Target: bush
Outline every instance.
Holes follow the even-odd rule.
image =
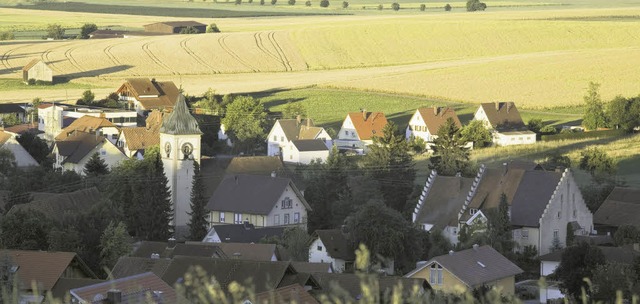
[[[81,27],[80,39],[88,39],[90,33],[95,31],[98,29],[96,25],[97,24],[87,23]]]
[[[214,23],[212,23],[207,26],[206,31],[208,33],[219,33],[220,31],[216,24]],[[264,2],[264,0],[260,1],[263,2]]]
[[[329,6],[330,2],[329,4],[329,0],[321,0],[320,2],[320,6],[325,8]]]
[[[394,11],[398,11],[400,8],[400,4],[396,2],[394,2],[391,6]]]
[[[277,2],[277,0],[271,0],[271,5],[275,5]]]
[[[49,24],[47,27],[47,36],[45,37],[51,38],[57,40],[63,39],[64,37],[65,29],[59,24]]]
[[[378,10],[383,10],[383,5],[381,4],[378,5]]]
[[[345,1],[342,2],[342,7],[343,9],[347,9],[349,6],[349,2]]]
[[[450,4],[446,4],[444,7],[445,11],[451,11],[452,8]]]
[[[264,5],[265,4],[265,0],[260,0],[260,5]]]
[[[310,7],[312,4],[310,0],[309,0],[305,2],[305,6]]]
[[[52,85],[52,82],[48,81],[40,80],[36,80],[35,83],[37,85]]]
[[[15,35],[11,32],[0,32],[0,41],[7,40],[11,40],[15,39]]]
[[[426,5],[424,4],[420,4],[420,11],[425,11],[426,9]]]
[[[197,34],[198,32],[198,31],[195,27],[191,26],[187,26],[187,27],[182,29],[180,32],[180,34]]]
[[[579,132],[570,132],[553,135],[545,135],[541,136],[541,141],[552,141],[559,140],[576,139],[597,138],[601,138],[614,137],[621,136],[625,134],[624,130],[600,130],[602,131]]]
[[[468,0],[466,4],[467,11],[484,11],[486,8],[486,4],[477,0]]]
[[[36,80],[32,78],[29,78],[27,84],[30,85],[34,85],[36,84]]]
[[[288,4],[291,5],[295,5],[296,1],[297,0],[288,0]]]

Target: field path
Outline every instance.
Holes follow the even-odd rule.
[[[223,35],[218,38],[218,42],[222,49],[230,55],[235,59],[241,64],[247,68],[254,72],[259,72],[259,70],[258,70],[253,67],[248,63],[245,61],[227,45],[225,42],[227,35]]]
[[[190,40],[194,38],[193,36],[187,38],[180,41],[180,47],[190,56],[197,62],[211,70],[213,74],[220,73],[220,72],[216,70],[216,69],[205,60],[203,59],[191,49],[189,48],[187,44]]]
[[[173,70],[159,59],[149,48],[149,45],[154,42],[147,42],[142,45],[142,49],[153,62],[160,67],[164,69],[170,73],[174,75],[178,74],[179,75],[180,73]]]

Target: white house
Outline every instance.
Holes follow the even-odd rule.
[[[13,154],[15,158],[15,162],[17,167],[24,167],[37,166],[39,165],[35,159],[31,156],[29,152],[24,149],[16,139],[17,134],[5,131],[0,131],[0,149],[5,149],[9,150]]]
[[[387,120],[383,112],[368,112],[364,110],[362,111],[349,113],[344,120],[335,142],[339,149],[344,150],[351,150],[361,154],[366,152],[366,146],[373,143],[372,139],[374,136],[381,135],[385,126],[387,125]]]
[[[316,230],[313,235],[314,240],[309,247],[309,263],[331,263],[333,270],[338,273],[342,273],[346,270],[352,270],[355,259],[355,246],[340,229],[334,229],[330,230]]]
[[[32,79],[35,81],[44,81],[49,83],[53,82],[53,72],[51,68],[41,59],[34,59],[22,68],[23,75],[23,80],[26,84]]]
[[[160,145],[160,134],[159,130],[161,126],[163,117],[163,113],[159,111],[152,111],[148,116],[146,120],[146,127],[131,127],[121,128],[119,136],[117,140],[117,146],[122,149],[127,157],[132,158],[142,159],[146,150],[152,147]]]
[[[288,145],[283,148],[282,153],[283,161],[286,162],[301,164],[309,164],[313,160],[325,162],[329,155],[329,149],[326,145],[324,140],[318,139],[313,139],[309,140],[292,140]]]
[[[159,82],[154,79],[142,78],[130,78],[125,81],[116,92],[120,96],[119,100],[127,104],[129,109],[135,110],[140,115],[145,116],[150,111],[154,109],[161,110],[168,108],[172,108],[175,104],[179,94],[179,90],[172,81]]]
[[[98,153],[100,157],[104,160],[108,167],[112,168],[127,157],[116,146],[104,137],[99,135],[81,132],[75,132],[67,137],[54,143],[52,154],[53,154],[55,159],[54,168],[58,168],[64,170],[72,170],[82,175],[85,166],[94,153]]]
[[[303,120],[298,118],[296,119],[278,119],[270,131],[267,138],[267,152],[269,156],[283,155],[283,150],[289,146],[290,146],[292,140],[309,140],[318,139],[323,141],[328,149],[333,145],[331,138],[324,128],[314,126],[313,121],[310,119]]]
[[[491,130],[494,144],[502,146],[526,144],[532,144],[536,142],[536,134],[528,129],[524,123],[514,103],[512,102],[500,102],[498,103],[482,103],[474,115],[474,120],[482,121],[486,128]]]
[[[61,130],[61,131],[55,138],[55,140],[61,140],[70,136],[75,132],[81,132],[101,135],[108,139],[111,143],[115,144],[120,133],[120,129],[104,117],[82,116],[74,121],[68,126]]]
[[[270,176],[238,174],[229,174],[224,177],[209,200],[206,208],[210,211],[209,221],[210,225],[229,224],[241,224],[246,222],[257,227],[286,226],[297,226],[306,229],[308,212],[311,208],[291,179],[278,177],[274,174]]]
[[[437,133],[441,126],[451,117],[458,128],[462,127],[460,121],[455,112],[452,108],[432,107],[434,108],[418,108],[410,120],[406,130],[406,137],[408,141],[412,137],[422,138],[427,143],[427,147],[437,137]]]

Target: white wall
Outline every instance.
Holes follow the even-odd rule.
[[[97,152],[100,156],[103,159],[110,169],[118,165],[120,161],[126,158],[126,157],[115,145],[108,141],[104,140],[93,149],[82,159],[76,164],[68,162],[62,165],[63,170],[69,170],[76,171],[79,175],[84,175],[84,168],[87,162],[89,161],[93,154]]]
[[[37,166],[39,165],[35,159],[22,147],[16,139],[14,135],[7,140],[0,148],[7,149],[13,153],[17,167],[22,167]]]
[[[331,263],[334,271],[337,273],[342,273],[345,269],[345,261],[341,259],[335,259],[329,256],[326,248],[320,239],[321,238],[316,238],[312,243],[309,248],[309,262],[314,263]]]
[[[44,132],[44,137],[46,141],[52,142],[57,135],[61,133],[63,122],[63,108],[58,106],[54,105],[43,109],[38,109],[38,113],[39,123],[38,127],[39,131]]]
[[[285,214],[289,215],[289,225],[298,225],[306,229],[307,215],[307,211],[304,205],[294,191],[290,184],[288,185],[285,190],[274,204],[273,208],[266,218],[266,226],[279,226],[288,225],[284,223]],[[281,209],[281,202],[287,197],[292,200],[291,209]],[[294,214],[299,212],[300,218],[299,223],[294,223]],[[276,215],[279,220],[279,224],[276,220]]]
[[[426,128],[426,124],[420,114],[418,110],[416,111],[410,120],[407,129],[406,134],[406,138],[408,141],[412,135],[417,138],[421,138],[426,141],[430,142],[434,140],[434,136],[432,136],[431,132]],[[421,127],[421,130],[416,130],[416,126]]]
[[[493,129],[486,114],[483,109],[481,105],[476,112],[475,112],[473,120],[477,120],[482,121],[486,129]]]
[[[529,134],[508,134],[497,132],[493,132],[493,139],[494,143],[500,146],[516,145],[529,144],[534,144],[536,141],[536,134],[532,132]]]
[[[560,263],[561,262],[555,261],[541,261],[541,271],[540,275],[543,276],[547,276],[551,274],[556,270]]]
[[[313,151],[304,151],[300,152],[293,143],[290,143],[284,147],[282,151],[282,158],[284,162],[296,163],[301,164],[309,164],[313,160],[319,159],[325,163],[329,155],[329,150]]]
[[[221,243],[221,240],[219,236],[215,230],[215,227],[211,227],[208,232],[204,239],[203,238],[202,242]]]
[[[289,142],[281,126],[279,121],[276,121],[269,134],[267,140],[268,156],[273,156],[280,155],[280,148],[284,148]]]

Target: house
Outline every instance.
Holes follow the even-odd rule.
[[[313,304],[318,304],[320,303],[305,290],[301,285],[297,284],[292,284],[292,285],[281,287],[274,290],[270,291],[263,292],[255,295],[256,300],[255,303],[258,304],[283,303]],[[247,301],[242,303],[252,304],[254,302]]]
[[[458,117],[453,109],[448,107],[434,107],[430,108],[418,108],[410,120],[406,130],[406,139],[409,140],[413,137],[422,138],[427,144],[428,149],[437,137],[437,133],[442,125],[450,118],[452,119],[457,127],[461,128],[462,126]]]
[[[474,115],[474,120],[482,121],[484,125],[487,129],[491,130],[494,144],[501,146],[525,144],[532,144],[536,142],[536,134],[528,130],[521,117],[514,102],[500,102],[498,103],[482,103]]]
[[[98,39],[117,38],[125,38],[125,37],[129,32],[130,31],[122,30],[117,30],[106,29],[102,30],[97,30],[90,33],[89,34],[89,38],[92,39]]]
[[[355,260],[355,244],[339,229],[332,229],[330,230],[316,230],[312,237],[314,239],[309,248],[309,262],[314,263],[330,263],[335,272],[340,273],[353,270],[353,264]]]
[[[329,156],[329,149],[326,145],[324,140],[318,139],[312,139],[308,140],[294,140],[290,141],[289,145],[282,150],[283,161],[298,164],[309,164],[313,161],[318,161],[325,162]]]
[[[13,125],[17,124],[21,124],[26,122],[26,114],[27,112],[24,106],[14,103],[4,103],[0,105],[0,121],[4,127],[4,124],[8,126],[10,121]]]
[[[362,284],[362,277],[357,274],[343,273],[313,273],[312,276],[316,279],[321,289],[315,292],[317,294],[324,294],[331,297],[332,286],[338,286],[348,295],[357,302],[363,297],[364,290]],[[372,276],[370,279],[370,286],[377,288],[380,295],[391,294],[398,285],[402,286],[403,294],[408,298],[414,290],[420,295],[429,288],[427,282],[422,278],[410,278],[394,276]],[[341,295],[336,296],[341,297]]]
[[[215,225],[211,227],[202,242],[219,243],[224,242],[247,243],[258,243],[264,239],[274,237],[281,237],[284,231],[284,227],[269,227],[257,228],[252,224],[244,223],[242,224],[233,224]]]
[[[199,22],[193,21],[166,21],[150,24],[144,25],[145,32],[161,33],[172,34],[179,34],[188,27],[192,27],[196,29],[198,33],[206,33],[206,25]]]
[[[160,142],[160,134],[159,130],[161,126],[163,118],[163,112],[155,110],[150,112],[145,121],[146,127],[132,127],[122,128],[116,143],[117,146],[122,149],[125,155],[130,158],[143,159],[146,150],[152,147],[159,146]]]
[[[246,260],[259,261],[279,261],[277,249],[275,244],[249,243],[219,243],[217,244],[226,255],[229,258]]]
[[[6,131],[0,131],[0,149],[6,149],[10,151],[13,155],[15,159],[16,166],[19,168],[23,168],[33,166],[38,166],[39,164],[21,144],[17,140],[17,134]]]
[[[108,139],[112,144],[116,144],[120,131],[118,127],[104,117],[83,116],[73,121],[68,127],[67,125],[55,138],[56,141],[64,140],[70,136],[75,132],[82,132],[92,134],[101,135]]]
[[[383,112],[367,112],[365,109],[360,112],[353,112],[348,114],[344,120],[335,142],[339,149],[344,150],[350,150],[360,154],[366,153],[366,146],[373,143],[372,137],[382,134],[382,131],[388,122]]]
[[[95,275],[76,253],[70,252],[54,252],[23,250],[2,250],[0,253],[4,261],[5,259],[11,263],[10,270],[18,279],[18,289],[23,295],[21,301],[41,303],[46,292],[54,290],[61,279],[98,279]],[[35,285],[37,290],[31,287]]]
[[[139,115],[146,116],[152,110],[163,110],[169,108],[173,108],[179,95],[179,91],[175,84],[171,81],[159,82],[154,79],[142,78],[129,78],[117,89],[116,93],[120,96],[119,101],[127,103],[129,109],[135,110]]]
[[[97,152],[110,169],[114,167],[122,160],[127,158],[116,146],[103,136],[82,132],[74,132],[71,136],[55,142],[52,153],[55,159],[54,168],[58,168],[64,170],[70,170],[75,171],[79,174],[84,174],[83,170],[86,164],[92,156]]]
[[[327,148],[333,146],[331,138],[324,128],[314,126],[313,121],[310,119],[303,120],[299,117],[295,119],[278,119],[270,131],[267,137],[267,156],[274,156],[283,155],[283,150],[289,147],[292,140],[309,140],[318,139],[324,142]],[[283,160],[287,161],[286,156]]]
[[[436,171],[432,170],[423,189],[413,213],[412,218],[413,223],[418,225],[426,231],[439,230],[453,244],[457,244],[461,216],[460,212],[470,192],[475,181],[475,179],[458,176],[439,176]]]
[[[172,260],[171,258],[160,258],[157,256],[139,257],[126,256],[118,258],[118,261],[111,271],[112,278],[123,278],[147,272],[151,272],[160,277],[162,276]]]
[[[122,278],[107,281],[70,290],[72,303],[118,303],[125,304],[148,303],[179,303],[179,297],[173,288],[152,272],[144,273]]]
[[[228,258],[224,252],[217,244],[207,243],[177,243],[175,239],[171,239],[167,242],[142,241],[130,255],[130,257],[164,259],[171,259],[178,255],[185,256],[192,256],[216,258]]]
[[[53,142],[55,137],[59,135],[63,129],[67,127],[76,120],[84,116],[102,117],[106,119],[117,127],[133,127],[137,126],[137,116],[136,112],[122,109],[102,108],[61,104],[48,103],[38,104],[38,130],[44,133],[43,138],[49,142]]]
[[[427,280],[434,290],[442,291],[448,293],[462,293],[476,289],[485,286],[498,288],[503,295],[513,295],[515,290],[515,275],[522,273],[524,271],[490,246],[487,245],[483,246],[474,245],[473,248],[456,252],[451,251],[447,254],[434,257],[428,261],[419,265],[416,269],[408,273],[405,277],[410,278],[419,278]]]
[[[247,222],[257,227],[282,226],[298,226],[306,229],[307,213],[311,208],[291,179],[272,176],[251,175],[240,174],[238,175],[226,175],[211,197],[206,207],[210,212],[209,225],[228,224],[241,224]]]
[[[296,271],[306,273],[332,273],[334,272],[331,264],[329,263],[321,263],[307,262],[291,261],[292,265]]]
[[[640,229],[640,189],[632,188],[615,187],[595,213],[593,217],[595,228],[599,234],[605,234],[614,235],[617,230],[620,226],[629,225]]]
[[[23,81],[28,84],[30,80],[37,81],[42,81],[52,83],[53,81],[53,71],[43,60],[39,59],[34,59],[23,67],[22,71],[23,75]]]

